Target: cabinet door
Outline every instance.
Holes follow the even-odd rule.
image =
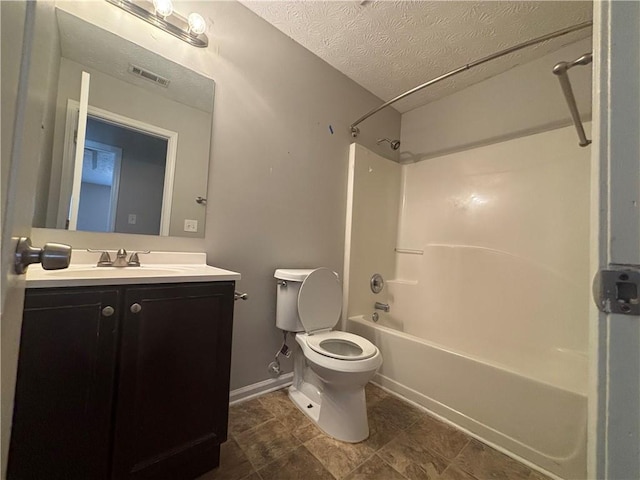
[[[107,479],[110,466],[110,432],[116,349],[118,291],[114,289],[49,289],[45,290],[27,290],[21,336],[12,431],[7,474],[8,479]]]
[[[219,462],[219,444],[226,440],[227,428],[234,282],[128,288],[125,294],[125,312],[122,327],[114,452],[114,479],[173,479],[186,480],[197,476],[217,466]]]

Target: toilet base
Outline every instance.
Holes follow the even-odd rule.
[[[328,435],[338,440],[350,443],[358,443],[368,438],[369,431],[366,408],[364,387],[346,390],[343,388],[331,389],[327,384],[323,385],[323,389],[320,393],[315,386],[303,381],[288,388],[289,397],[298,408],[319,428]]]
[[[320,411],[320,403],[315,402],[301,391],[292,386],[288,388],[288,395],[291,400],[311,421],[317,425]]]

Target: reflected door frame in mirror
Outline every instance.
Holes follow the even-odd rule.
[[[87,116],[98,119],[111,124],[138,131],[167,140],[167,150],[163,194],[159,236],[168,236],[170,223],[173,190],[179,133],[89,105],[87,109]],[[74,182],[78,181],[78,177],[68,174],[76,168],[76,162],[74,152],[76,148],[75,133],[75,127],[78,123],[79,107],[79,102],[69,99],[67,105],[63,159],[62,181],[60,192],[60,205],[69,205],[72,200],[72,194],[75,185],[70,185],[69,178]],[[59,208],[56,228],[67,229],[68,213],[69,209]]]

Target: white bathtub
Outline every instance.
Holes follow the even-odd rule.
[[[371,340],[381,350],[384,362],[374,381],[453,423],[508,454],[514,455],[562,478],[586,479],[586,420],[587,398],[583,392],[566,388],[572,382],[556,382],[546,381],[446,349],[418,338],[372,322],[360,316],[347,319],[347,330]]]

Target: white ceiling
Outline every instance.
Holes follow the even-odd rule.
[[[431,79],[474,60],[518,43],[592,18],[592,3],[583,1],[378,1],[261,1],[241,0],[244,5],[294,40],[385,101]],[[551,52],[563,46],[590,35],[589,28],[495,60],[410,96],[393,106],[402,113],[408,111]]]

